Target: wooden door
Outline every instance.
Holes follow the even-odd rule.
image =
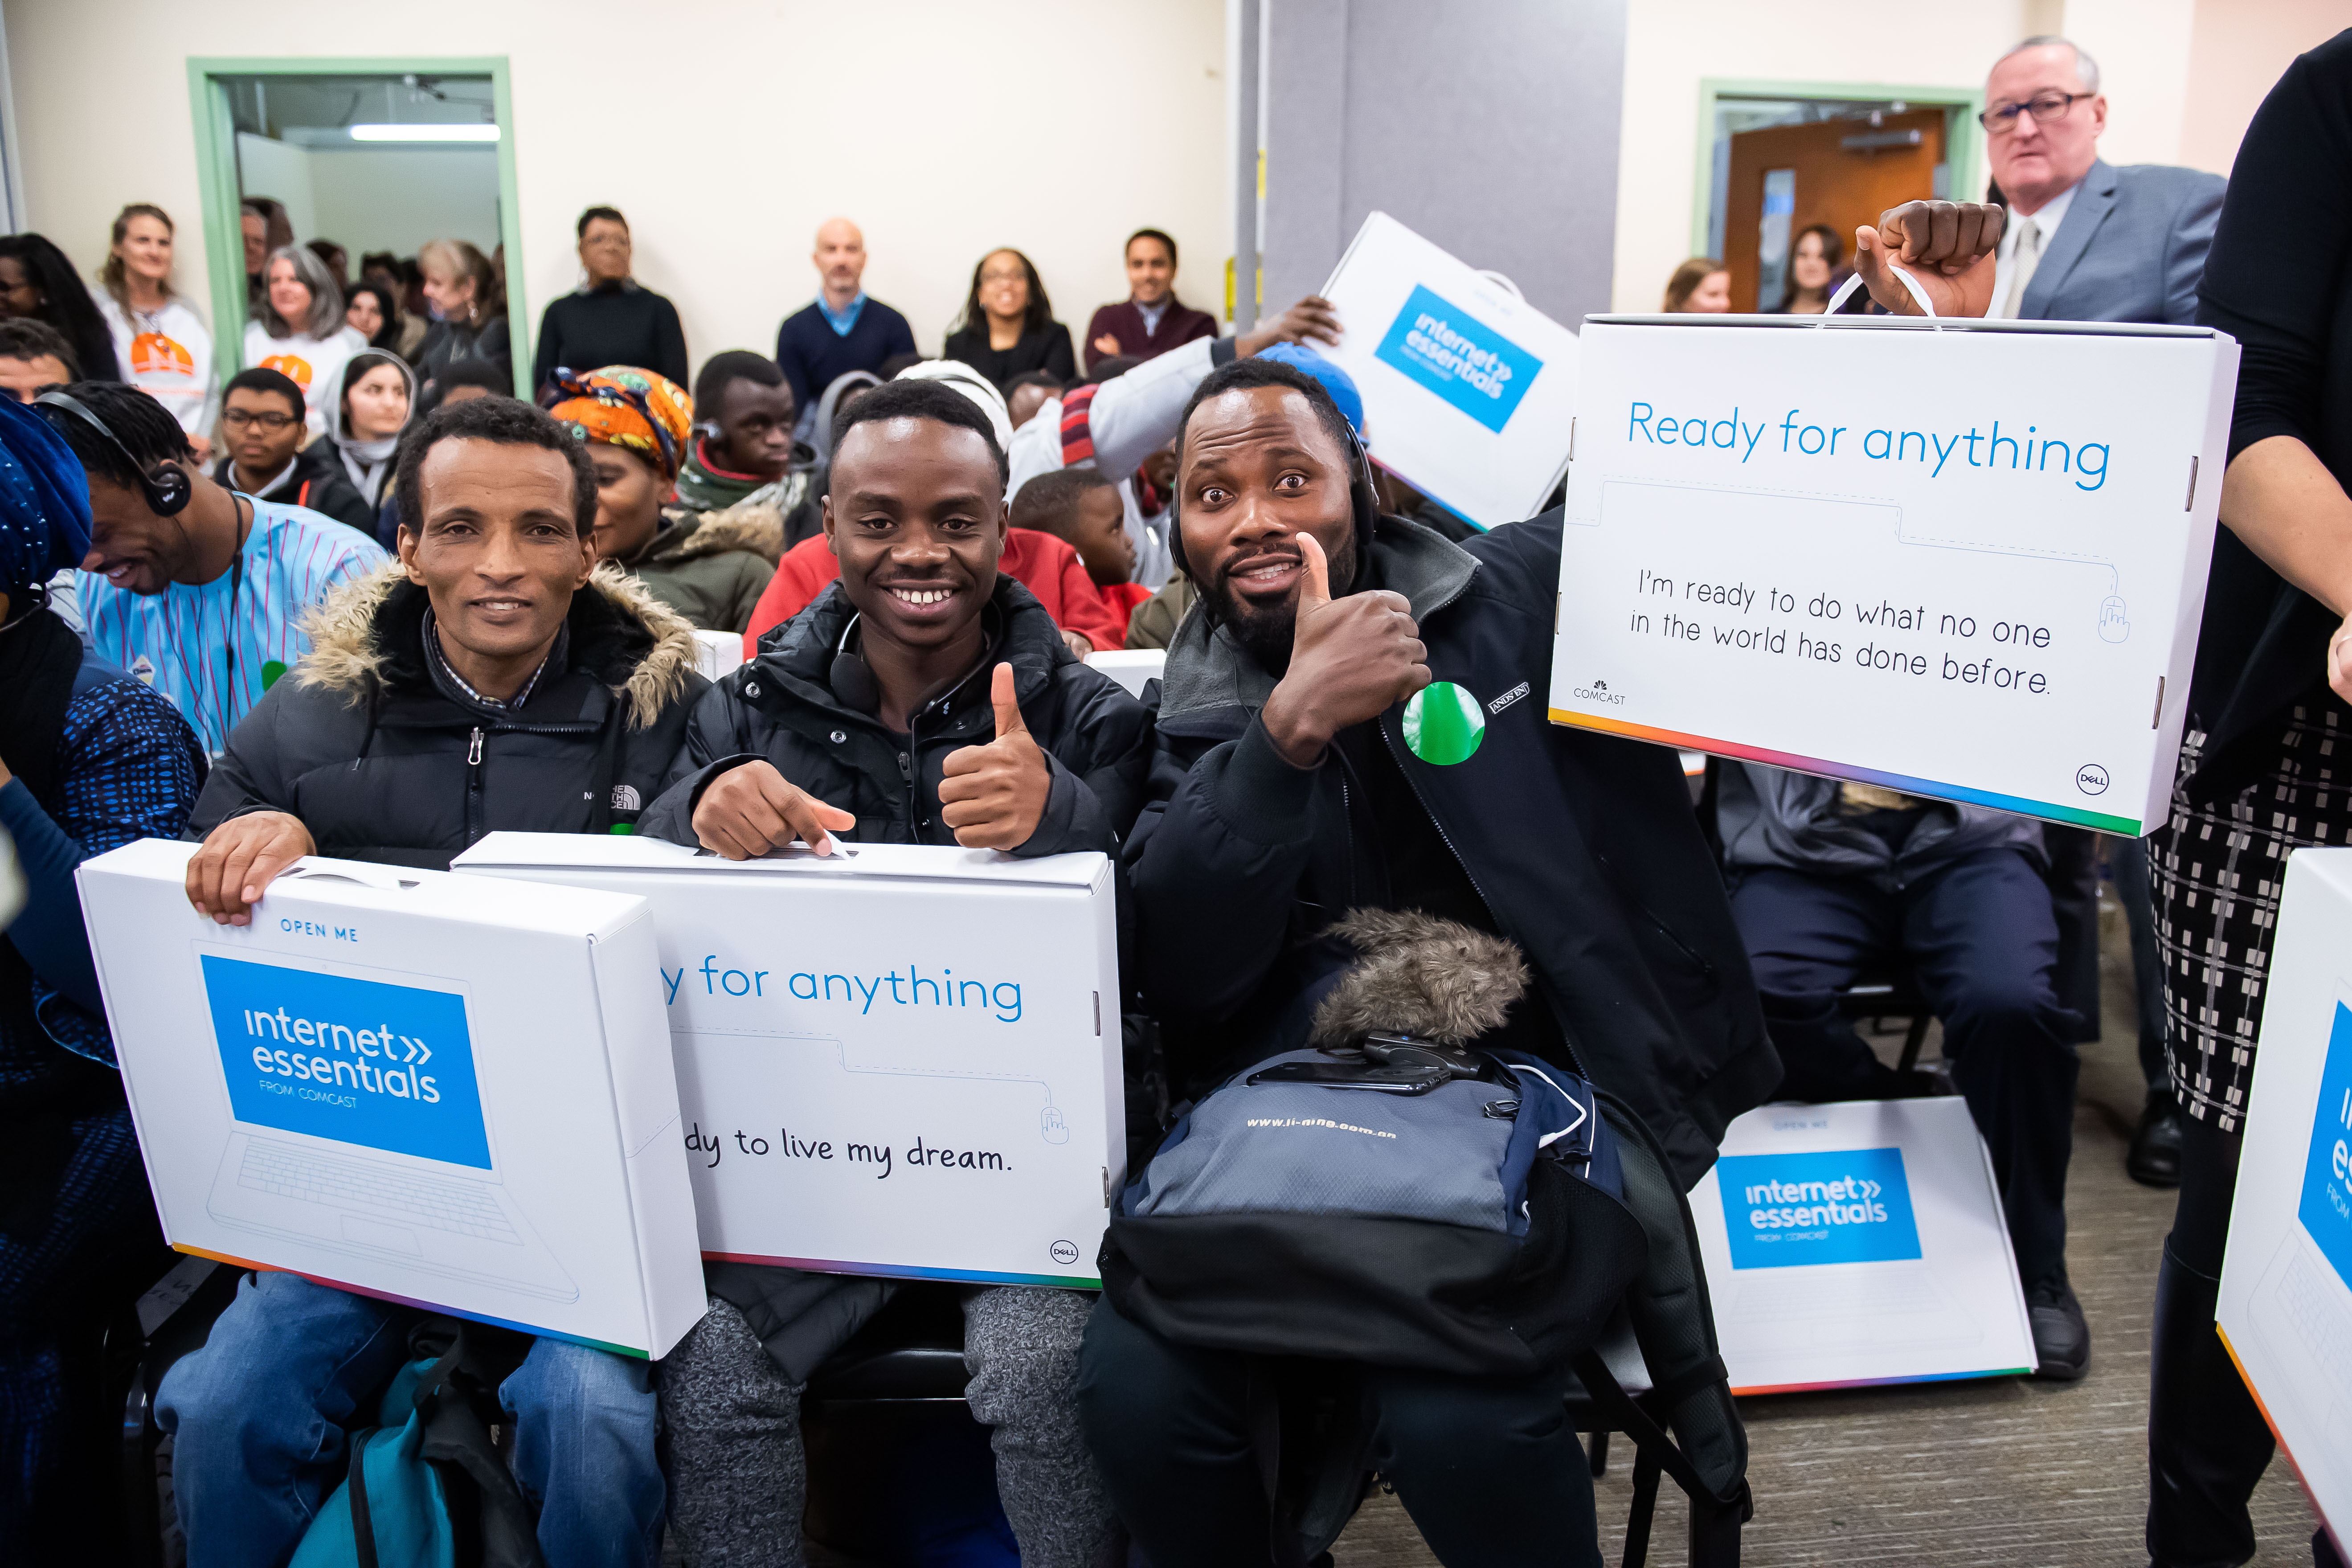
[[[1815,222],[1829,222],[1839,235],[1845,265],[1851,263],[1854,230],[1900,202],[1933,196],[1935,167],[1945,159],[1945,114],[1939,108],[1885,115],[1877,127],[1864,120],[1844,120],[1749,131],[1732,136],[1724,241],[1734,311],[1770,309],[1780,299],[1759,300],[1759,234],[1764,215],[1767,175],[1778,170],[1793,174],[1793,191],[1785,232],[1791,238]],[[1879,145],[1850,147],[1847,140],[1869,139]],[[1917,132],[1916,145],[1897,141]]]

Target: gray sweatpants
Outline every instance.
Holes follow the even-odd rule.
[[[789,1382],[736,1308],[712,1296],[708,1315],[658,1365],[658,1388],[668,1454],[669,1523],[689,1568],[804,1568],[801,1532],[808,1471],[799,1422],[802,1386]],[[999,1492],[1026,1568],[1093,1568],[1109,1546],[1114,1533],[1109,1501],[1079,1431],[1074,1394],[1077,1354],[1093,1297],[1063,1289],[1007,1286],[978,1289],[964,1298],[967,1400],[974,1417],[992,1429]]]

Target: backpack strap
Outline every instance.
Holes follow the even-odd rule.
[[[346,1492],[352,1527],[357,1568],[379,1568],[378,1549],[373,1531],[372,1511],[368,1496],[365,1471],[366,1439],[373,1435],[373,1429],[354,1434],[351,1439]]]

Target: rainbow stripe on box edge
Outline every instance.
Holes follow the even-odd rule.
[[[1100,1290],[1102,1284],[1100,1278],[966,1270],[761,1255],[727,1253],[705,1250],[702,1255],[705,1260],[786,1267],[812,1272],[982,1284],[1008,1284]]]
[[[2033,1367],[2013,1367],[1898,1376],[1760,1385],[1733,1385],[1729,1392],[1738,1396],[1827,1391],[1935,1382],[1966,1380],[2030,1374]]]
[[[542,1337],[566,1341],[620,1356],[642,1360],[651,1359],[646,1349],[569,1334],[535,1325],[368,1288],[301,1270],[287,1268],[176,1242],[173,1249],[243,1269],[291,1273],[320,1286],[426,1311],[453,1316]]]
[[[2142,837],[2144,826],[2138,819],[1875,770],[1643,725],[1601,715],[1575,712],[1554,707],[1548,710],[1554,723],[1622,735],[1628,738],[1825,776],[1871,784],[1915,794],[1927,795],[2131,837]]]
[[[2346,1553],[2347,1541],[2320,1510],[2315,1494],[2304,1474],[2282,1432],[2224,1328],[2217,1321],[2215,1330],[2247,1390],[2252,1396],[2282,1456],[2285,1458],[2314,1513],[2328,1534],[2340,1559]]]

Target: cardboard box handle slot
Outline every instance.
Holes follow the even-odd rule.
[[[396,871],[374,865],[320,858],[306,857],[297,861],[279,879],[342,880],[395,892],[421,886],[420,879],[402,878]]]

